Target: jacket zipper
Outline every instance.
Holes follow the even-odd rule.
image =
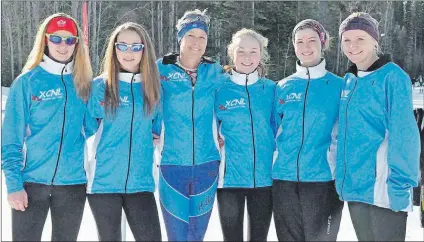
[[[61,74],[61,80],[64,87],[64,89],[65,101],[63,111],[64,109],[63,118],[62,129],[60,143],[57,160],[55,169],[51,182],[52,186],[57,172],[59,161],[61,153],[63,141],[64,131],[66,117],[66,113],[67,95],[67,88],[63,77],[63,73],[66,68],[66,64],[62,69]]]
[[[300,182],[300,175],[299,162],[300,156],[304,143],[304,135],[305,123],[305,119],[307,95],[310,83],[310,74],[309,69],[310,68],[306,67],[307,70],[308,80],[305,92],[304,99],[303,107],[302,124],[302,134],[301,145],[299,149],[297,160],[296,165],[297,163],[297,181]]]
[[[341,197],[343,200],[343,191],[346,174],[346,140],[347,128],[348,122],[347,124],[348,111],[348,107],[355,90],[357,85],[357,79],[355,79],[355,83],[354,88],[353,88],[350,96],[346,105],[345,118],[345,122],[344,139],[344,173],[341,190]]]
[[[192,96],[192,114],[191,112],[192,120],[192,165],[195,165],[195,134],[194,117],[194,98],[195,82],[194,84],[191,80],[191,76],[189,76],[185,70],[183,68],[176,64],[173,64],[177,67],[183,71],[188,77],[191,82]],[[199,65],[200,67],[200,64]]]
[[[191,164],[195,165],[195,136],[194,131],[195,133],[194,118],[194,94],[195,84],[192,83],[192,155],[193,163]]]
[[[132,112],[130,128],[130,141],[129,150],[128,165],[126,181],[125,186],[125,193],[127,193],[127,187],[129,176],[131,160],[132,146],[132,132],[133,128],[134,112],[134,107],[135,103],[133,91],[133,83],[135,75],[134,73],[131,80],[131,84],[130,86],[131,90],[132,102]]]
[[[246,82],[245,86],[248,97],[248,101],[250,117],[251,125],[252,138],[253,150],[253,156],[254,160],[253,173],[254,187],[256,187],[256,155],[255,140],[254,133],[253,118],[252,114],[250,98],[250,94],[248,90],[248,75],[250,74],[246,74]]]

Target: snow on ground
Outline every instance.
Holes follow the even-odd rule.
[[[97,235],[96,226],[87,201],[78,238],[78,241],[97,241]],[[2,232],[1,241],[9,241],[12,239],[11,228],[11,210],[6,200],[7,195],[3,175],[2,180],[2,218],[1,224]],[[423,230],[420,226],[419,217],[419,211],[418,207],[414,207],[414,212],[409,213],[407,226],[406,241],[423,241]],[[342,220],[337,241],[358,241],[351,222],[347,207],[346,205],[343,211]],[[205,241],[221,241],[223,240],[216,202],[215,202],[209,226],[205,236]],[[49,215],[45,225],[42,237],[42,241],[49,241],[51,237],[51,224],[50,215]],[[272,220],[268,237],[268,241],[277,241],[277,237],[273,221]],[[130,229],[127,223],[126,228],[126,241],[135,241]],[[161,224],[162,237],[165,242],[167,239],[159,205],[160,220]],[[244,225],[246,226],[247,222],[245,217]],[[245,239],[247,238],[245,234]]]
[[[413,102],[414,108],[424,108],[424,87],[413,87]]]
[[[12,237],[11,230],[11,210],[7,202],[7,192],[3,172],[1,172],[1,241],[11,241]],[[79,234],[78,241],[98,241],[95,222],[87,201]],[[408,215],[407,231],[406,236],[406,241],[424,241],[423,230],[420,226],[419,215],[419,208],[414,206],[414,211]],[[342,220],[337,241],[358,241],[351,222],[348,210],[346,203],[343,211]],[[208,229],[205,236],[205,241],[221,241],[223,240],[216,202],[215,202]],[[50,215],[48,215],[42,237],[42,241],[49,241],[51,238],[51,222]],[[418,90],[414,90],[414,104],[424,105],[424,95]],[[273,221],[272,220],[268,238],[269,241],[277,241],[277,237]],[[165,227],[163,221],[161,213],[160,206],[158,206],[163,241],[167,240]],[[3,114],[4,106],[7,96],[8,88],[2,87],[2,116]],[[127,223],[125,228],[127,241],[134,241],[134,238]],[[244,224],[246,228],[247,222],[245,217]],[[156,204],[159,204],[158,199]],[[156,198],[158,197],[156,192]]]

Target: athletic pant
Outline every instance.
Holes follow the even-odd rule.
[[[245,202],[247,199],[248,225],[248,241],[266,241],[272,216],[272,187],[263,187],[261,188],[219,188],[217,192],[217,197],[220,221],[223,233],[224,241],[243,241],[243,227]]]
[[[334,181],[328,182],[296,182],[277,180],[273,180],[273,206],[275,225],[277,234],[279,241],[336,241],[340,225],[343,205],[344,203],[338,199],[334,184]]]
[[[97,226],[99,241],[121,241],[122,239],[121,229],[122,209],[124,209],[128,223],[136,241],[161,241],[161,233],[157,207],[153,192],[138,192],[140,193],[122,194],[118,193],[106,194],[88,194],[88,200]]]
[[[23,211],[12,209],[12,237],[13,241],[41,241],[42,233],[49,209],[51,210],[52,232],[51,241],[76,241],[78,236],[84,210],[86,195],[86,184],[76,185],[47,185],[36,183],[24,183],[24,188],[28,196],[28,207]]]
[[[391,210],[364,203],[356,202],[348,202],[348,205],[351,218],[357,237],[359,241],[405,241],[407,217],[407,212],[395,212]]]
[[[169,241],[202,241],[206,232],[213,206],[217,186],[219,161],[214,161],[198,165],[191,166],[169,165],[161,165],[159,177],[159,192],[164,221]]]

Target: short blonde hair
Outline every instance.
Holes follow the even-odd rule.
[[[248,29],[244,28],[235,33],[232,37],[231,43],[228,45],[227,50],[227,54],[230,60],[231,64],[234,64],[234,52],[237,46],[237,40],[242,38],[245,37],[250,37],[254,39],[258,42],[260,46],[260,50],[261,58],[259,64],[261,68],[265,68],[266,63],[269,61],[269,55],[267,50],[268,44],[268,38],[264,37],[263,35],[252,29]],[[261,71],[265,71],[264,69]]]

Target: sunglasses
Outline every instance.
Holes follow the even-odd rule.
[[[59,44],[63,41],[68,45],[70,46],[76,44],[78,41],[78,37],[74,36],[61,36],[53,34],[46,34],[46,36],[50,42],[51,42],[55,44]]]
[[[119,43],[115,43],[115,46],[119,51],[123,52],[127,52],[129,48],[130,48],[132,52],[139,52],[143,50],[144,48],[144,44],[133,44]]]

